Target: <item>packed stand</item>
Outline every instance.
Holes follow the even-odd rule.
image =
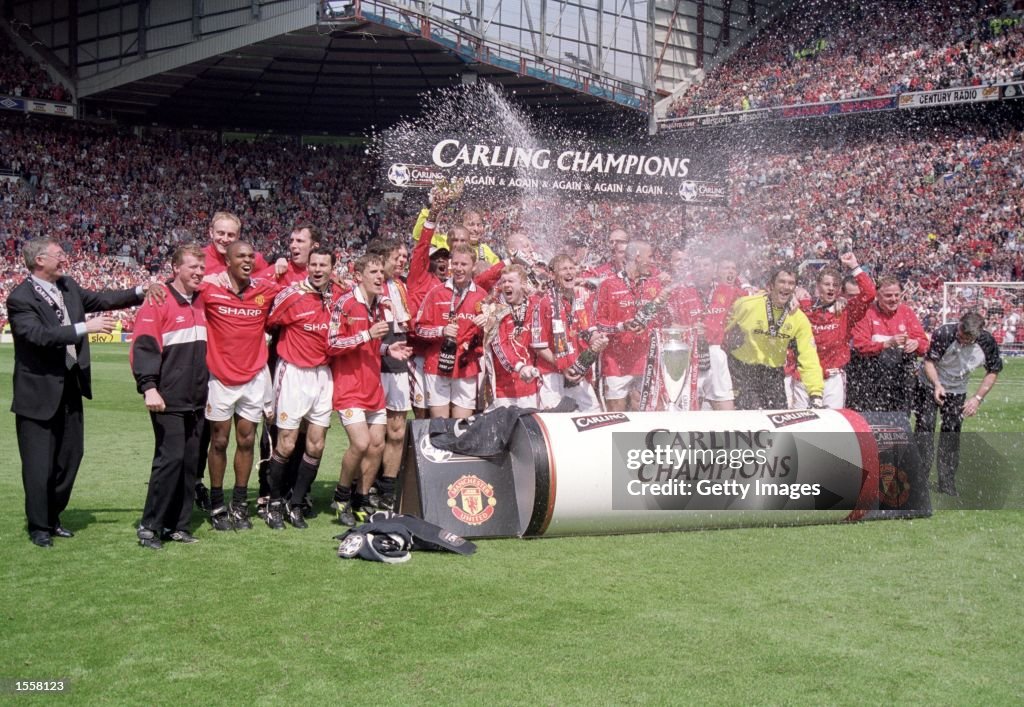
[[[671,106],[668,117],[677,117],[849,99],[955,87],[993,84],[1024,80],[1024,14],[999,0],[952,0],[948,2],[885,0],[869,3],[802,2],[799,12],[788,13],[776,19],[699,84],[693,84]]]
[[[852,244],[877,274],[893,275],[922,294],[913,300],[920,316],[939,321],[943,281],[1021,281],[1024,270],[1024,209],[1018,195],[1024,180],[1024,147],[1019,130],[995,132],[959,128],[896,139],[867,136],[824,147],[809,142],[778,151],[753,152],[731,167],[732,217],[725,219],[715,210],[691,210],[692,231],[713,242],[740,242],[748,252],[747,264],[763,271],[780,262],[835,258],[844,246]]]
[[[66,101],[68,97],[64,87],[58,83],[54,83],[42,67],[20,52],[5,32],[0,31],[0,95],[38,99],[47,99],[57,101]]]
[[[7,186],[0,209],[0,238],[17,244],[44,231],[68,244],[72,251],[131,257],[152,272],[158,272],[175,245],[202,238],[213,211],[229,205],[246,223],[246,234],[262,252],[282,253],[290,226],[298,219],[319,223],[345,260],[360,252],[373,234],[397,229],[408,220],[408,211],[379,198],[375,174],[367,167],[360,148],[321,147],[314,149],[281,142],[223,143],[208,133],[160,132],[139,136],[127,130],[76,123],[58,126],[43,121],[28,122],[24,118],[0,120],[0,166],[23,175],[28,188]],[[250,190],[266,189],[267,198],[251,197]]]

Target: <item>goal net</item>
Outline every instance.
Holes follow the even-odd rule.
[[[992,332],[1004,353],[1024,353],[1024,282],[988,282],[955,281],[943,283],[943,295],[941,317],[943,323],[955,322],[965,313],[974,311],[986,318],[986,330]]]

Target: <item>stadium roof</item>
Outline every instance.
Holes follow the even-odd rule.
[[[485,80],[501,85],[529,110],[541,113],[558,111],[564,118],[598,127],[630,123],[643,128],[646,114],[598,97],[490,63],[467,61],[464,55],[435,42],[368,21],[356,21],[343,28],[326,31],[323,24],[292,31],[85,96],[88,111],[109,113],[121,120],[257,130],[324,132],[335,134],[360,132],[371,126],[385,126],[420,111],[422,93],[468,81]]]
[[[88,113],[111,114],[124,121],[262,130],[349,133],[390,124],[421,109],[421,93],[472,80],[491,81],[508,89],[520,104],[541,114],[556,110],[576,126],[592,128],[610,125],[644,128],[655,89],[663,95],[690,78],[691,72],[723,58],[775,11],[794,0],[469,0],[359,0],[332,2],[321,0],[119,0],[116,6],[96,0],[56,4],[49,0],[7,0],[11,29],[45,61],[56,67]]]

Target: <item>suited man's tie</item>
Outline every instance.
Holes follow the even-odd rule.
[[[70,317],[62,294],[58,288],[54,288],[56,295],[56,301],[58,305],[58,316],[62,325],[69,323]],[[72,370],[78,362],[76,348],[74,344],[68,344],[66,347],[65,363],[68,370]]]

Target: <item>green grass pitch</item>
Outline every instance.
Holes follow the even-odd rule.
[[[483,541],[473,558],[417,552],[409,564],[390,566],[335,558],[337,526],[323,513],[306,531],[272,532],[260,524],[252,532],[217,534],[199,524],[197,546],[168,545],[162,553],[143,550],[134,541],[152,454],[152,430],[130,375],[125,345],[95,345],[93,349],[96,400],[86,405],[86,456],[65,522],[78,536],[44,552],[27,542],[13,414],[0,420],[1,498],[0,702],[14,702],[13,681],[65,679],[74,702],[118,704],[256,703],[425,704],[1020,704],[1024,699],[1024,562],[1024,514],[1017,494],[998,511],[964,510],[951,500],[936,499],[936,514],[929,519],[790,528],[766,528],[590,538]],[[1024,408],[1024,361],[1012,359],[980,415],[966,424],[996,457],[1009,484],[1019,475]],[[345,436],[335,424],[315,493],[323,506],[335,481]],[[0,345],[0,406],[10,409],[12,346]],[[964,490],[985,489],[986,460],[964,459],[973,468]]]

